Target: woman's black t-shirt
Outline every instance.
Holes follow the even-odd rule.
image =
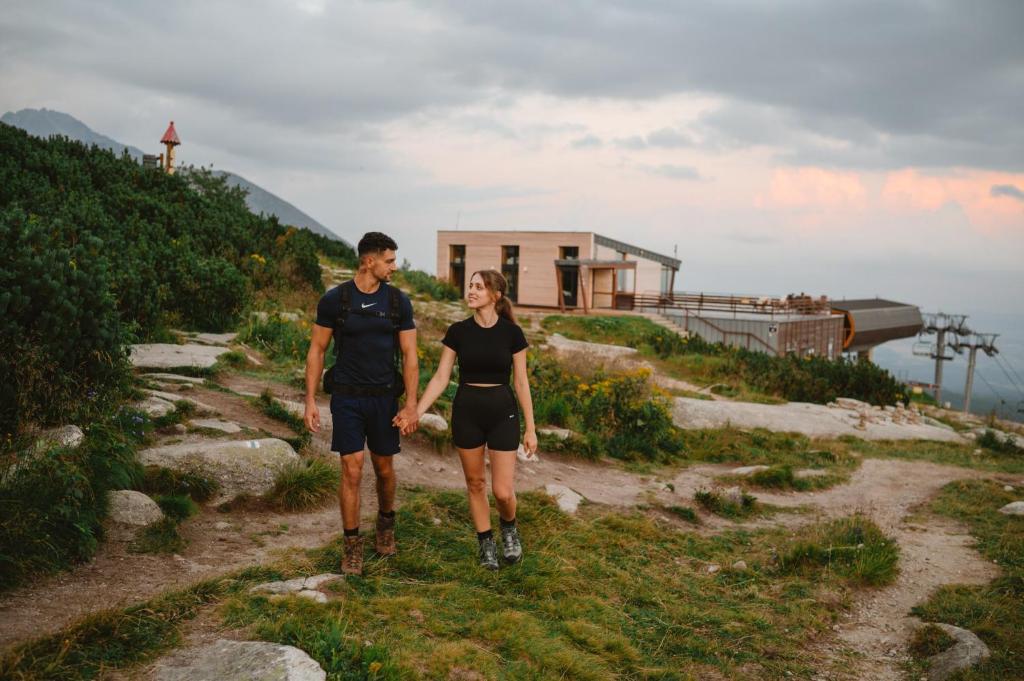
[[[489,328],[481,327],[473,317],[451,324],[441,342],[456,352],[458,360],[461,383],[494,384],[507,384],[512,366],[512,356],[528,346],[524,333],[518,325],[499,315],[496,325]]]

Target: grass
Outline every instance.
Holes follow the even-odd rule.
[[[758,511],[758,505],[755,497],[742,491],[737,500],[731,499],[716,490],[699,489],[694,494],[694,500],[701,506],[710,512],[729,518],[735,519],[749,517]]]
[[[699,524],[700,520],[696,512],[693,508],[686,506],[673,505],[664,508],[664,510],[681,519],[694,524]]]
[[[868,586],[879,586],[892,582],[898,571],[899,548],[895,542],[885,537],[871,521],[862,516],[855,516],[851,518],[837,520],[817,528],[810,537],[797,542],[780,558],[780,567],[783,572],[800,573],[806,570],[823,568],[857,584]]]
[[[219,489],[219,483],[197,471],[176,471],[171,469],[155,466],[147,466],[144,471],[139,490],[149,495],[165,495],[169,496],[186,495],[198,502],[205,502],[212,498]]]
[[[279,574],[265,568],[253,568],[219,579],[206,581],[125,609],[108,610],[88,616],[72,626],[56,634],[38,639],[9,651],[0,658],[0,678],[24,681],[75,681],[97,678],[113,670],[123,669],[150,661],[160,653],[181,643],[180,626],[197,614],[202,607],[260,581],[277,578]]]
[[[952,646],[956,641],[943,630],[932,623],[916,629],[908,647],[912,656],[922,660],[940,653]]]
[[[263,391],[259,397],[252,401],[266,416],[285,423],[298,437],[285,439],[297,450],[301,450],[311,441],[312,435],[306,427],[303,418],[290,411],[274,397],[269,389]]]
[[[311,458],[286,465],[276,476],[274,486],[266,496],[266,500],[271,507],[289,511],[305,510],[320,507],[336,497],[339,480],[338,468],[319,458]]]
[[[989,646],[992,656],[987,661],[957,677],[962,681],[992,681],[1024,677],[1024,589],[1024,518],[1000,514],[997,509],[1012,501],[1019,500],[1021,493],[1004,491],[1003,484],[992,480],[955,481],[945,486],[930,506],[933,512],[965,522],[978,542],[978,548],[984,557],[998,564],[1003,574],[986,585],[949,585],[941,587],[925,602],[913,608],[913,613],[929,622],[943,622],[971,630]]]
[[[813,561],[794,571],[781,568],[778,555],[788,555],[794,545],[830,535],[817,525],[791,533],[780,529],[728,532],[707,538],[638,513],[622,513],[591,506],[576,516],[565,516],[547,495],[523,493],[518,517],[526,548],[523,563],[491,573],[476,566],[476,545],[464,493],[411,491],[405,495],[398,519],[399,555],[389,560],[367,560],[364,576],[333,584],[335,598],[325,605],[294,598],[275,600],[247,592],[252,582],[336,570],[342,551],[340,539],[306,555],[292,554],[291,565],[211,582],[123,611],[105,613],[8,654],[0,664],[0,678],[94,679],[100,668],[111,670],[136,666],[181,642],[180,626],[204,605],[219,603],[224,627],[244,629],[247,638],[285,643],[306,651],[328,672],[328,679],[483,678],[577,679],[810,678],[822,662],[814,645],[837,620],[861,578]],[[730,565],[742,559],[749,568],[708,573],[707,564]]]
[[[866,457],[932,461],[936,463],[953,465],[980,470],[1018,474],[1024,473],[1024,456],[980,447],[975,443],[963,444],[959,443],[917,440],[909,441],[868,441],[849,436],[843,436],[838,439],[838,443],[853,447]]]
[[[196,503],[187,495],[161,495],[154,498],[154,500],[160,507],[164,514],[177,522],[180,522],[198,513],[199,509]]]
[[[136,537],[129,546],[129,550],[134,553],[172,554],[180,552],[186,545],[178,530],[178,521],[172,517],[166,517],[141,529]]]

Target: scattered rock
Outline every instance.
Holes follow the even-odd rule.
[[[305,589],[296,593],[298,597],[312,600],[319,603],[328,603],[328,597],[320,591]]]
[[[154,418],[158,418],[166,415],[175,410],[175,406],[172,402],[153,396],[149,396],[144,400],[134,403],[132,407]]]
[[[231,434],[241,432],[242,428],[236,423],[220,419],[194,419],[189,421],[189,425],[195,428],[205,428],[219,431]]]
[[[288,443],[275,437],[256,440],[217,441],[203,441],[164,446],[142,450],[138,455],[142,465],[156,465],[178,471],[198,472],[217,481],[220,487],[218,497],[212,503],[220,503],[230,500],[243,493],[258,496],[267,492],[272,488],[276,474],[286,464],[298,461],[299,457]]]
[[[143,390],[147,395],[173,403],[177,401],[185,401],[193,405],[199,410],[207,412],[216,412],[216,408],[188,396],[174,393],[149,389]]]
[[[178,383],[196,385],[200,385],[206,382],[203,378],[171,373],[144,373],[140,377],[168,383]]]
[[[66,425],[60,427],[49,429],[42,432],[36,444],[37,449],[44,449],[53,446],[76,448],[81,444],[84,439],[84,434],[81,428],[75,425]]]
[[[442,416],[431,413],[425,413],[419,420],[419,425],[430,430],[437,432],[446,432],[448,429],[448,423]]]
[[[156,344],[138,344],[130,346],[130,361],[135,368],[167,369],[180,367],[209,368],[213,366],[219,356],[230,351],[226,348],[193,343],[181,345],[158,343]]]
[[[318,575],[307,577],[301,577],[283,581],[278,581],[263,583],[249,588],[250,593],[285,594],[293,593],[301,595],[305,592],[318,592],[322,586],[343,578],[343,575],[332,573],[323,573]],[[304,597],[312,597],[308,595]]]
[[[109,497],[109,522],[119,525],[127,526],[133,529],[145,526],[163,519],[164,515],[158,504],[148,496],[140,492],[132,490],[119,490],[110,492]],[[131,532],[126,533],[115,529],[114,534],[123,539],[130,538]]]
[[[943,681],[960,670],[967,669],[976,665],[990,656],[990,649],[973,632],[952,625],[941,623],[933,624],[944,631],[955,640],[955,644],[943,652],[929,658],[928,681]]]
[[[1011,492],[1014,491],[1014,487],[1010,485],[1004,485],[1003,490],[1007,492]]]
[[[179,649],[159,661],[154,668],[152,678],[156,681],[192,681],[220,679],[245,679],[251,681],[325,681],[327,675],[315,660],[298,648],[268,642],[219,640],[200,647]]]
[[[547,427],[543,428],[539,428],[537,431],[539,435],[545,435],[552,436],[563,441],[568,439],[574,435],[573,431],[564,428],[552,427]]]
[[[219,346],[225,347],[233,341],[234,341],[238,334],[235,332],[229,332],[227,333],[201,333],[189,334],[190,340],[206,345]]]
[[[437,466],[432,467],[432,471],[436,473],[440,473],[444,472],[445,468],[444,466],[439,465]]]
[[[316,590],[325,585],[344,578],[344,575],[333,573],[324,573],[317,575],[305,578],[304,587],[306,589]]]
[[[1024,501],[1016,501],[1007,504],[1000,508],[999,512],[1006,515],[1024,516]]]
[[[231,523],[224,521],[218,521],[214,526],[215,530],[222,531],[230,530],[232,527]]]
[[[708,564],[705,569],[708,574],[715,574],[721,570],[720,566],[716,564]]]
[[[821,477],[829,475],[829,471],[822,469],[802,469],[794,472],[794,478],[805,478]]]
[[[425,621],[425,617],[421,611],[417,609],[413,609],[408,612],[410,617],[419,623],[423,623]]]
[[[187,427],[181,423],[177,423],[172,426],[173,433],[182,434],[186,434],[188,431]]]
[[[738,487],[734,486],[721,490],[719,493],[723,501],[738,506],[743,506],[743,491]]]
[[[872,405],[862,401],[851,398],[840,397],[835,400],[835,403],[839,408],[857,410],[871,409]]]
[[[732,569],[735,570],[742,571],[747,570],[747,563],[743,560],[738,560],[732,564]]]
[[[770,467],[766,465],[751,465],[749,466],[744,466],[732,469],[729,473],[729,475],[740,476],[749,476],[761,471],[768,470]]]
[[[560,509],[567,513],[574,514],[577,512],[580,502],[584,500],[584,497],[568,487],[564,485],[556,484],[547,484],[545,487],[545,492],[555,499]]]
[[[584,353],[595,360],[614,360],[626,357],[631,357],[638,352],[635,348],[606,344],[592,343],[583,341],[571,340],[555,332],[547,341],[547,346],[558,353]]]
[[[432,519],[432,524],[436,526],[437,526],[441,525],[442,521],[441,522],[440,518],[435,517],[433,518]]]

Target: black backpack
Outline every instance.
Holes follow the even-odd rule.
[[[401,396],[405,391],[404,381],[400,369],[400,353],[399,336],[401,320],[400,293],[396,287],[388,285],[388,311],[359,309],[351,311],[351,288],[355,286],[354,281],[350,280],[340,284],[341,304],[341,312],[334,322],[333,333],[336,363],[325,371],[323,378],[323,389],[325,393],[358,396],[381,396],[388,395]],[[368,317],[389,318],[393,328],[394,367],[392,383],[382,386],[350,385],[335,383],[334,373],[342,348],[343,329],[350,313]]]

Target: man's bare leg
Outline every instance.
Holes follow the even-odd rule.
[[[339,503],[345,537],[344,536],[345,553],[342,563],[342,571],[346,574],[362,574],[362,541],[358,534],[360,522],[360,489],[364,452],[360,451],[347,454],[340,457],[341,479],[339,486]]]
[[[394,505],[396,485],[396,478],[393,465],[393,456],[381,456],[371,453],[371,460],[375,471],[378,506],[375,547],[379,554],[385,556],[395,555],[397,551],[394,535]]]

